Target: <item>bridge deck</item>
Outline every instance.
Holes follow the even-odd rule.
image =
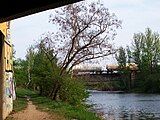
[[[119,80],[124,76],[118,73],[100,73],[102,74],[96,73],[88,73],[86,74],[80,74],[74,75],[74,76],[79,78],[87,82],[97,82],[95,83],[100,82],[104,82],[115,81]]]

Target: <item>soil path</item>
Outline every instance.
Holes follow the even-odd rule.
[[[15,120],[65,120],[59,116],[55,114],[49,114],[46,112],[44,112],[37,110],[35,104],[34,106],[30,100],[28,103],[28,104],[27,108],[24,110],[17,113],[13,114],[12,118]]]

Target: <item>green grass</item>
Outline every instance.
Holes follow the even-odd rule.
[[[81,120],[100,120],[100,118],[94,113],[89,111],[87,105],[73,106],[67,103],[59,101],[54,101],[46,97],[40,96],[37,93],[30,90],[25,89],[21,88],[18,88],[16,92],[18,97],[16,101],[14,103],[14,111],[19,111],[23,109],[27,106],[27,103],[26,96],[30,96],[31,97],[31,101],[36,105],[37,105],[39,109],[49,112],[58,114],[65,117],[68,120],[74,119]]]
[[[27,106],[27,100],[23,98],[18,98],[18,99],[14,101],[13,107],[13,109],[14,107],[13,112],[17,112],[22,110],[26,108]]]
[[[22,110],[26,108],[27,106],[27,98],[26,100],[27,96],[31,96],[32,97],[37,96],[37,93],[33,92],[33,91],[22,88],[17,88],[16,91],[16,97],[17,97],[15,101],[14,99],[13,106],[13,112],[17,112]]]
[[[51,112],[55,112],[63,116],[68,120],[72,119],[83,120],[100,120],[100,118],[96,116],[96,114],[89,111],[87,107],[80,105],[82,106],[74,106],[70,105],[67,103],[61,102],[59,101],[57,102],[45,97],[35,97],[37,98],[33,98],[32,100],[35,104],[39,106],[40,109],[46,110]]]
[[[24,110],[27,106],[27,100],[24,98],[16,98],[18,99],[14,100],[13,106],[13,110],[11,114],[13,114],[19,111]],[[12,115],[10,115],[5,119],[8,120],[14,120],[12,117]]]
[[[26,98],[27,96],[32,97],[37,97],[38,95],[39,94],[31,90],[22,88],[17,88],[16,91],[16,96],[19,98]]]
[[[20,111],[25,109],[27,106],[27,102],[26,95],[30,95],[31,93],[32,96],[36,94],[33,94],[33,92],[25,89],[19,88],[17,89],[16,90],[16,100],[13,101],[13,110],[11,114],[13,114]],[[5,119],[8,120],[13,120],[12,115],[10,115]]]
[[[16,112],[20,111],[26,108],[27,106],[27,96],[35,97],[39,95],[37,93],[30,90],[29,90],[22,88],[17,88],[16,91],[16,100],[14,100],[13,105],[13,113]]]

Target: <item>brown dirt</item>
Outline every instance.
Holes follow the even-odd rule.
[[[16,113],[12,115],[12,118],[15,120],[65,120],[64,118],[56,114],[49,114],[49,113],[38,110],[37,111],[35,104],[34,106],[30,100],[28,103],[28,104],[27,108],[24,110]]]

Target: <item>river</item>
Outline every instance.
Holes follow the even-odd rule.
[[[90,104],[94,104],[94,109],[95,109],[99,112],[103,113],[103,117],[107,120],[160,120],[160,95],[156,94],[144,94],[126,93],[116,93],[104,91],[90,91],[90,96],[88,99],[88,103]]]

